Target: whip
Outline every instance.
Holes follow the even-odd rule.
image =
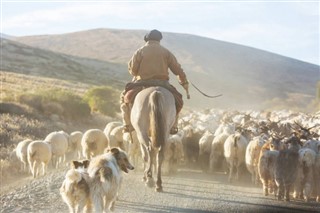
[[[190,81],[189,81],[194,88],[199,92],[206,97],[211,98],[216,98],[222,96],[222,94],[216,95],[210,95],[206,94],[203,92],[196,86]],[[185,88],[187,95],[187,99],[190,99],[190,96],[188,87],[186,88]]]

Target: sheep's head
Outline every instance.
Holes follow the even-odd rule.
[[[299,150],[302,145],[303,145],[300,139],[300,138],[295,135],[294,135],[290,137],[285,141],[285,144],[288,144],[288,148],[291,149]]]

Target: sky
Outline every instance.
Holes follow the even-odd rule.
[[[1,33],[12,36],[60,34],[99,28],[125,29],[148,30],[157,29],[163,32],[183,33],[196,35],[252,47],[315,64],[320,65],[320,44],[319,40],[320,22],[320,0],[291,1],[287,0],[278,1],[274,0],[218,1],[211,0],[204,1],[200,0],[196,1],[184,0],[176,1],[172,0],[166,1],[106,1],[87,1],[71,0],[65,1],[43,0],[1,0]]]

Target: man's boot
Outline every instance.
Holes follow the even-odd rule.
[[[177,113],[175,120],[175,121],[170,131],[170,134],[177,134],[178,130],[178,117],[179,117]]]
[[[134,129],[131,123],[130,118],[130,112],[131,110],[129,104],[123,103],[121,103],[120,110],[121,108],[123,122],[124,126],[123,124],[123,133],[128,132],[132,132]]]

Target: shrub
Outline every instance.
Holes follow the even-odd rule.
[[[73,119],[77,120],[79,119],[88,117],[90,114],[90,108],[88,104],[79,96],[68,91],[59,89],[53,89],[49,90],[36,91],[36,93],[26,94],[22,94],[18,96],[18,101],[22,103],[26,104],[44,113],[49,114],[57,114],[64,118],[69,119]]]
[[[40,111],[42,111],[42,96],[39,94],[28,93],[24,93],[19,95],[18,95],[17,99],[19,103],[25,104],[31,107]]]
[[[119,97],[120,93],[110,87],[104,86],[100,86],[102,87],[94,87],[88,90],[85,95],[84,98],[86,100],[90,107],[92,112],[99,112],[105,115],[112,116],[112,117],[116,115],[116,112],[120,111],[119,110]]]

